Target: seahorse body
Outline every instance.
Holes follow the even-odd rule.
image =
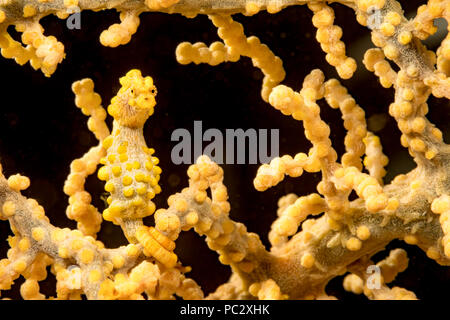
[[[144,78],[139,70],[132,70],[119,80],[122,86],[118,93],[111,101],[108,112],[114,118],[112,134],[103,140],[103,146],[107,151],[107,156],[100,161],[105,165],[98,170],[98,178],[105,181],[105,190],[111,194],[106,201],[110,205],[103,212],[104,219],[125,227],[127,239],[135,241],[134,236],[136,230],[143,224],[141,219],[154,213],[155,205],[151,200],[162,190],[158,184],[162,170],[158,165],[159,159],[153,156],[155,150],[147,147],[143,134],[143,124],[154,111],[156,91],[152,78],[148,76]]]

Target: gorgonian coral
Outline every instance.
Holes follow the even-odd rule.
[[[170,299],[175,295],[188,299],[205,299],[201,286],[185,275],[191,268],[182,265],[174,251],[180,232],[192,229],[205,236],[208,247],[219,254],[220,263],[231,266],[231,279],[205,298],[212,299],[315,299],[334,298],[326,294],[325,287],[332,278],[349,272],[343,283],[345,290],[364,294],[371,299],[414,299],[417,295],[406,289],[387,285],[409,265],[405,250],[395,249],[384,259],[375,263],[371,258],[394,239],[400,239],[425,251],[428,257],[445,266],[450,263],[450,189],[447,169],[449,148],[443,141],[442,132],[427,119],[429,96],[450,99],[450,40],[446,36],[435,53],[421,42],[437,31],[433,22],[440,18],[450,21],[450,2],[433,0],[418,8],[415,18],[405,19],[400,2],[388,0],[327,1],[340,3],[354,10],[358,23],[369,28],[375,47],[365,51],[364,66],[378,77],[382,86],[396,90],[389,111],[401,132],[401,144],[407,149],[418,166],[408,173],[399,175],[388,184],[383,183],[388,159],[383,153],[379,137],[367,129],[365,113],[338,79],[326,79],[321,69],[314,69],[307,75],[298,91],[282,83],[286,75],[281,59],[255,36],[247,37],[241,24],[233,19],[234,14],[254,15],[263,9],[273,14],[288,6],[306,4],[312,13],[312,23],[317,28],[316,39],[340,78],[349,80],[357,69],[357,62],[346,53],[342,29],[334,23],[334,9],[324,1],[258,1],[170,0],[86,1],[80,0],[0,1],[0,46],[2,55],[41,70],[47,76],[51,76],[65,57],[64,47],[54,36],[46,36],[39,20],[53,13],[61,19],[70,19],[74,12],[115,8],[120,14],[120,23],[112,25],[100,35],[101,44],[111,47],[127,44],[140,24],[139,15],[148,11],[180,13],[189,18],[205,13],[217,29],[220,40],[211,44],[182,42],[176,49],[176,59],[180,64],[205,63],[213,66],[247,57],[264,73],[261,96],[272,107],[302,123],[306,138],[313,144],[309,151],[278,157],[260,167],[253,182],[259,192],[278,185],[287,176],[296,178],[307,172],[322,174],[316,193],[300,196],[291,193],[279,199],[277,216],[269,233],[270,250],[266,249],[257,235],[229,217],[230,207],[223,169],[206,156],[201,156],[188,170],[189,186],[168,198],[168,208],[157,208],[152,199],[162,190],[158,183],[162,170],[154,149],[147,146],[142,128],[156,107],[157,90],[152,78],[134,69],[120,79],[121,88],[106,110],[114,120],[111,132],[105,120],[108,116],[90,78],[77,81],[72,86],[76,104],[89,119],[88,126],[99,142],[84,155],[72,162],[63,192],[70,197],[66,215],[77,222],[77,230],[52,226],[39,202],[20,193],[30,185],[30,179],[19,174],[0,177],[1,219],[8,220],[14,235],[8,239],[10,247],[7,258],[0,261],[0,289],[7,290],[20,275],[26,279],[20,290],[24,299],[46,299],[38,284],[47,277],[47,265],[56,276],[56,299],[76,299],[83,295],[90,299]],[[330,128],[321,117],[320,100],[341,113],[346,133],[344,154],[339,159],[330,137]],[[108,248],[96,238],[103,220],[110,221],[121,227],[130,244],[116,248]],[[108,194],[106,209],[101,213],[92,203],[92,195],[85,190],[86,178],[96,172]],[[8,32],[12,25],[21,35],[22,44]],[[144,225],[143,218],[154,214],[154,226]],[[352,192],[356,193],[357,200],[349,200]],[[380,272],[368,273],[369,268]]]

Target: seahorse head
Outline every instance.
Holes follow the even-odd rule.
[[[108,109],[108,113],[117,121],[122,125],[132,127],[139,127],[143,125],[149,116],[153,114],[156,103],[155,97],[156,95],[156,88],[153,83],[153,79],[149,76],[145,77],[142,76],[140,70],[134,69],[127,73],[124,77],[120,78],[120,83],[122,86],[115,97],[111,99],[111,103]]]

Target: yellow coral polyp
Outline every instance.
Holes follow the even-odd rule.
[[[9,187],[17,191],[24,190],[28,188],[30,184],[30,181],[28,177],[22,176],[19,174],[15,175],[13,175],[8,178],[8,183]]]
[[[23,17],[26,18],[34,16],[37,12],[35,7],[32,5],[25,5],[23,9]]]
[[[39,227],[37,227],[32,229],[32,238],[37,241],[39,242],[43,240],[45,236],[45,232],[43,228]]]
[[[136,32],[140,22],[139,18],[137,13],[132,11],[124,11],[120,15],[121,24],[114,24],[100,34],[100,41],[104,46],[115,47],[126,44],[131,40],[132,35]]]

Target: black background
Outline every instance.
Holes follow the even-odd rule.
[[[183,41],[210,43],[219,39],[215,28],[205,15],[190,20],[180,15],[146,13],[141,15],[141,25],[129,44],[114,49],[100,46],[98,38],[102,30],[119,21],[117,12],[110,10],[97,13],[81,12],[81,30],[69,30],[64,21],[52,16],[40,20],[48,35],[54,35],[65,45],[67,57],[50,79],[27,65],[21,67],[11,60],[0,59],[0,159],[6,175],[21,173],[31,178],[31,187],[22,193],[38,200],[45,208],[51,222],[57,226],[75,228],[76,224],[64,215],[68,197],[61,191],[72,160],[80,157],[98,142],[87,128],[86,118],[75,105],[71,85],[75,81],[88,77],[92,78],[105,108],[120,87],[118,79],[131,69],[137,68],[154,79],[158,92],[155,113],[145,124],[145,135],[148,145],[155,148],[163,170],[160,183],[163,191],[156,198],[157,207],[167,207],[166,198],[187,185],[186,165],[174,165],[169,158],[174,143],[170,138],[174,129],[185,128],[192,132],[194,120],[203,120],[203,128],[233,129],[266,128],[280,129],[280,155],[307,152],[311,145],[304,135],[301,123],[283,115],[263,101],[260,96],[262,73],[253,67],[250,59],[242,58],[238,63],[226,63],[213,67],[206,65],[181,65],[176,62],[175,51],[177,44]],[[335,23],[343,28],[343,39],[347,46],[347,53],[358,61],[358,69],[353,78],[341,81],[365,111],[370,129],[376,131],[390,160],[386,183],[398,174],[409,171],[416,166],[400,143],[400,134],[394,120],[388,116],[388,106],[393,100],[393,89],[383,89],[373,74],[365,69],[361,61],[366,49],[373,47],[368,30],[358,24],[353,11],[339,4],[331,4],[336,13]],[[321,68],[327,79],[337,77],[336,71],[326,63],[325,56],[315,38],[315,30],[311,22],[312,13],[304,6],[287,8],[278,14],[259,13],[251,18],[236,14],[235,19],[243,24],[247,36],[256,35],[282,59],[287,75],[283,83],[299,91],[304,77],[314,68]],[[225,181],[230,197],[232,218],[245,224],[249,231],[258,233],[267,247],[267,234],[275,217],[278,198],[292,191],[301,196],[315,191],[321,175],[305,173],[300,179],[287,178],[277,186],[262,193],[256,191],[251,184],[259,165],[224,165]],[[450,271],[427,258],[423,251],[395,240],[387,249],[401,247],[407,249],[411,266],[392,283],[413,290],[420,299],[449,298],[445,288],[450,284]],[[199,283],[207,294],[228,279],[231,270],[218,262],[216,253],[209,250],[202,238],[191,231],[180,234],[176,251],[184,265],[191,265],[194,269],[189,275]],[[343,141],[345,134],[340,113],[320,101],[322,119],[330,125],[333,145],[340,156],[344,151]],[[444,139],[449,142],[449,100],[431,98],[429,118],[444,132]],[[109,248],[127,244],[120,229],[108,222],[104,222],[99,237]],[[103,211],[103,184],[94,175],[87,180],[87,189],[93,196],[93,204]],[[327,293],[348,299],[365,299],[343,291],[341,276],[331,281],[327,288]],[[8,247],[5,240],[11,232],[7,222],[0,220],[0,257],[5,257]],[[401,1],[408,17],[414,16],[417,6],[427,1]],[[45,293],[54,295],[54,277],[50,275],[41,288]],[[11,290],[1,296],[18,297],[19,285],[24,281],[19,278]],[[430,48],[436,49],[445,32],[427,41]],[[372,126],[374,118],[383,119],[387,122],[382,129]],[[384,258],[388,251],[375,256],[375,261]],[[11,32],[17,40],[20,35],[10,27]],[[151,216],[146,222],[152,224]]]

